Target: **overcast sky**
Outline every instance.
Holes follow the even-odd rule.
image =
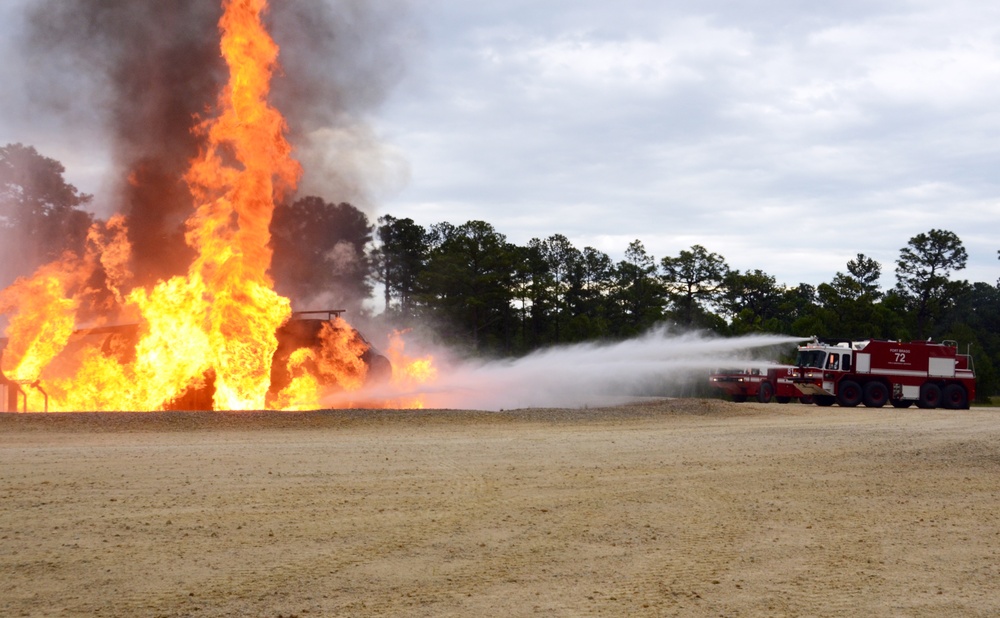
[[[884,285],[891,285],[898,252],[912,236],[938,227],[958,233],[969,253],[969,267],[958,277],[995,283],[1000,275],[1000,148],[1000,4],[981,1],[842,0],[834,3],[775,1],[577,0],[470,2],[455,0],[413,0],[409,18],[418,36],[406,38],[406,75],[369,119],[389,156],[376,213],[412,218],[421,225],[482,219],[519,245],[560,232],[578,247],[593,246],[619,260],[630,241],[639,239],[657,260],[700,243],[739,270],[760,268],[787,285],[828,282],[859,252],[883,263]],[[25,113],[16,91],[0,95],[0,142],[22,141],[65,163],[69,179],[88,192],[101,193],[100,168],[106,157],[98,138]],[[8,43],[15,2],[0,8],[0,79],[14,84],[21,68]]]
[[[899,252],[913,235],[938,227],[958,233],[969,253],[969,266],[959,277],[995,283],[1000,273],[1000,147],[1000,3],[844,0],[838,2],[637,0],[615,3],[598,0],[471,2],[422,0],[414,13],[423,29],[423,43],[376,122],[383,135],[410,163],[409,183],[384,203],[384,211],[425,224],[485,219],[516,243],[561,232],[580,248],[589,244],[619,258],[629,242],[639,238],[657,259],[697,244],[724,256],[734,269],[760,268],[787,284],[828,282],[860,251],[880,261],[890,286]]]

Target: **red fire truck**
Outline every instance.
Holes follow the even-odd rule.
[[[953,341],[935,343],[928,341],[907,342],[876,340],[817,340],[799,347],[793,383],[803,395],[812,395],[818,405],[827,406],[837,403],[841,406],[852,407],[862,403],[869,407],[883,407],[887,402],[901,409],[916,403],[921,408],[967,409],[975,396],[975,374],[971,355],[958,353],[957,343]]]
[[[710,385],[723,391],[735,402],[744,402],[751,398],[763,403],[769,403],[773,398],[779,403],[788,403],[794,399],[798,399],[803,403],[812,403],[812,397],[801,393],[793,380],[796,375],[797,367],[789,365],[763,365],[755,367],[721,370],[708,376]]]

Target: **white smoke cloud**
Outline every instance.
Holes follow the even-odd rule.
[[[410,164],[401,152],[380,140],[370,127],[361,121],[343,118],[343,126],[322,128],[300,137],[296,144],[295,155],[305,170],[298,189],[298,195],[321,195],[334,202],[346,201],[369,213],[374,213],[377,205],[384,197],[397,194],[410,179]]]

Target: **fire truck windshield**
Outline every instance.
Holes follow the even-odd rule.
[[[797,358],[796,365],[802,367],[823,368],[826,355],[826,352],[819,350],[799,350]]]

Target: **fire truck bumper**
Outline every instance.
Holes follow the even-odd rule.
[[[717,388],[730,395],[744,395],[748,394],[750,382],[744,379],[725,377],[712,377],[710,380],[710,386]]]

